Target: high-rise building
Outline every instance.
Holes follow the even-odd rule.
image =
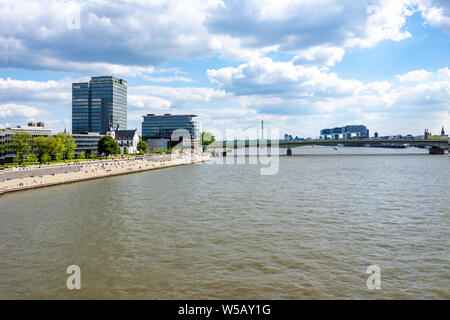
[[[145,142],[150,139],[164,139],[171,142],[172,134],[177,129],[185,130],[189,132],[190,138],[193,142],[199,140],[199,131],[197,122],[192,119],[198,115],[176,115],[166,114],[162,115],[148,114],[142,118],[144,118],[142,125],[142,138]]]
[[[88,83],[72,83],[72,133],[77,134],[85,132],[93,132],[104,133],[109,130],[110,126],[115,127],[119,124],[120,129],[126,129],[127,125],[127,81],[110,76],[103,76],[99,77],[92,77]]]

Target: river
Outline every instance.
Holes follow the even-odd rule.
[[[281,157],[276,175],[261,175],[259,165],[239,165],[206,163],[126,175],[12,193],[0,196],[0,298],[5,299],[104,299],[391,299],[450,299],[450,217],[449,210],[450,188],[450,159],[446,156],[431,156],[410,151],[360,148],[340,148],[336,153],[329,147],[307,149],[303,146],[303,156]],[[81,268],[81,290],[67,290],[66,285],[66,268],[75,264]],[[381,270],[381,289],[368,290],[366,269],[376,264]]]

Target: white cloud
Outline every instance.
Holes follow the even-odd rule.
[[[169,100],[157,97],[145,95],[143,94],[130,94],[128,97],[128,105],[131,107],[142,108],[146,108],[150,110],[165,110],[170,108],[172,104]]]
[[[71,105],[71,83],[82,79],[72,79],[66,78],[56,81],[52,80],[46,81],[18,80],[9,78],[5,79],[0,77],[0,102],[22,102],[45,103],[49,107],[60,107],[63,105]]]
[[[432,73],[427,71],[423,69],[419,70],[412,71],[402,75],[396,75],[396,78],[401,82],[420,82],[425,80],[431,77]]]
[[[33,70],[47,70],[85,72],[123,76],[152,75],[155,67],[173,60],[189,61],[198,58],[210,57],[216,54],[225,59],[248,61],[260,58],[271,52],[287,53],[298,56],[298,63],[309,65],[332,66],[341,60],[347,48],[356,47],[371,47],[384,40],[400,41],[412,36],[405,28],[406,17],[419,10],[429,25],[441,28],[449,34],[449,1],[411,0],[370,0],[364,1],[342,0],[298,0],[276,1],[263,0],[231,1],[212,0],[128,1],[117,2],[80,0],[74,1],[0,0],[0,66]],[[70,19],[79,7],[79,25],[71,26]],[[181,78],[162,77],[160,81],[188,81],[189,77]]]
[[[341,61],[345,53],[344,49],[337,47],[315,46],[309,48],[305,50],[300,50],[298,54],[294,59],[294,63],[303,65],[308,66],[308,65],[329,66],[334,66],[337,62]]]
[[[222,90],[215,90],[211,88],[183,87],[176,88],[161,86],[137,86],[128,88],[129,92],[130,101],[137,101],[145,96],[150,97],[157,97],[159,102],[156,105],[167,107],[173,107],[186,105],[192,103],[206,103],[215,101],[219,101],[226,98],[227,94]],[[151,107],[151,103],[147,104],[138,107]]]
[[[151,71],[147,69],[174,59],[190,59],[204,56],[211,53],[208,47],[208,32],[202,24],[209,9],[220,5],[220,0],[194,1],[129,1],[125,2],[93,1],[56,1],[18,0],[13,2],[6,0],[0,0],[0,37],[7,40],[7,45],[2,41],[2,53],[0,60],[1,65],[16,68],[55,70],[85,71],[128,75]],[[79,6],[79,27],[73,28],[68,21],[75,7]]]
[[[450,69],[447,67],[439,70],[438,71],[438,79],[441,80],[446,81],[450,81]]]
[[[437,1],[425,0],[418,0],[419,5],[418,6],[421,11],[421,14],[423,18],[430,26],[439,28],[443,30],[450,37],[450,2],[446,0]]]
[[[23,105],[11,104],[2,104],[4,105],[0,105],[0,118],[30,118],[35,116],[39,114],[41,114],[42,111],[36,108],[28,106]]]
[[[340,79],[334,74],[321,71],[315,67],[305,67],[301,65],[295,65],[292,61],[288,62],[275,62],[267,56],[241,65],[236,68],[224,68],[216,70],[212,69],[207,70],[207,74],[209,78],[213,83],[217,83],[221,88],[239,95],[262,94],[275,94],[279,95],[286,94],[298,97],[316,95],[332,95],[351,94],[364,88],[363,84],[356,80],[346,80]]]

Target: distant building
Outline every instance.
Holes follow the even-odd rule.
[[[13,135],[24,132],[30,134],[32,139],[39,136],[50,137],[52,134],[52,129],[44,128],[44,124],[42,122],[38,122],[38,124],[43,124],[37,127],[33,122],[29,122],[27,126],[19,126],[12,128],[0,129],[0,158],[2,163],[13,158],[15,155],[12,150],[8,148],[8,146],[12,138],[10,137]]]
[[[157,140],[158,145],[164,144],[170,147],[176,143],[172,141],[172,134],[177,130],[183,130],[195,144],[199,143],[200,136],[197,122],[192,119],[198,115],[188,114],[190,115],[176,115],[166,114],[162,115],[148,114],[143,116],[142,131],[142,139],[148,142],[149,148],[155,144],[153,140]]]
[[[441,135],[441,136],[445,136],[444,126],[442,126]]]
[[[327,129],[322,129],[320,132],[320,138],[324,140],[333,139],[333,140],[344,139],[352,139],[353,137],[362,138],[369,138],[369,131],[366,126],[362,125],[348,125],[343,127],[338,127]]]
[[[375,138],[378,138],[378,132],[375,132],[374,135]]]
[[[90,81],[85,83],[72,83],[72,133],[77,134],[84,132],[88,132],[107,133],[110,124],[115,127],[119,125],[121,129],[127,129],[127,81],[110,76],[103,76],[99,77],[92,77]]]
[[[100,139],[104,136],[98,133],[88,132],[84,133],[78,134],[72,134],[73,139],[74,138],[76,146],[75,150],[75,154],[78,155],[84,152],[87,157],[92,152],[97,155],[98,153],[98,143]]]
[[[129,154],[133,154],[138,153],[138,150],[139,136],[137,132],[137,129],[131,130],[120,130],[119,129],[112,131],[108,131],[107,134],[108,135],[112,136],[116,141],[121,150],[122,154],[124,153],[125,148],[127,148]]]

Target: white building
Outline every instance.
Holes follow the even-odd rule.
[[[133,154],[138,153],[138,149],[137,148],[139,141],[139,136],[137,132],[137,129],[131,130],[118,130],[118,129],[113,131],[109,131],[105,134],[112,136],[115,139],[118,144],[120,148],[122,153],[124,153],[125,148],[127,148],[129,154]]]

